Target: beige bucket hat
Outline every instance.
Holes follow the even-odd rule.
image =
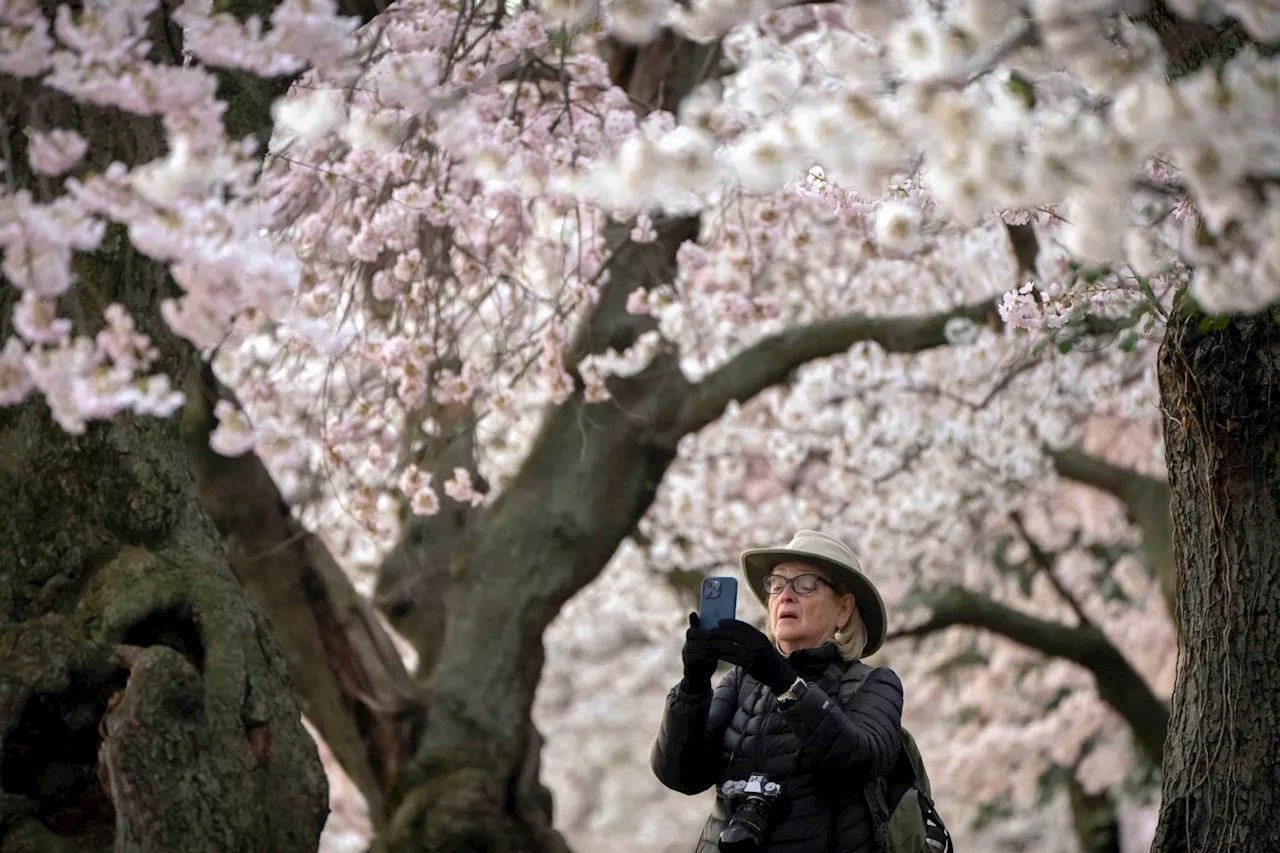
[[[885,640],[887,629],[887,612],[880,593],[873,583],[863,572],[856,556],[845,544],[830,536],[814,530],[799,530],[785,547],[760,548],[745,550],[741,556],[741,564],[748,586],[764,607],[768,609],[768,598],[764,581],[778,564],[794,561],[811,564],[824,569],[841,588],[855,597],[856,605],[866,629],[867,641],[863,654],[867,656],[878,650]]]

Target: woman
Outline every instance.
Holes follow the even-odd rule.
[[[683,649],[684,676],[670,693],[650,761],[657,777],[668,788],[692,795],[717,785],[715,808],[703,830],[695,853],[742,850],[766,853],[874,853],[873,824],[864,790],[868,780],[887,771],[898,751],[903,694],[899,677],[887,668],[874,669],[842,705],[840,678],[854,661],[877,650],[885,639],[887,619],[883,601],[851,551],[839,541],[815,531],[800,530],[786,547],[748,550],[741,556],[746,583],[768,611],[769,637],[743,621],[727,621],[711,630],[702,629],[693,613]],[[719,659],[734,666],[712,692],[710,681]],[[753,799],[744,788],[761,789]]]

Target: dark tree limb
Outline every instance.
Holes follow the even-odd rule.
[[[1044,575],[1060,598],[1066,602],[1076,617],[1078,625],[1084,626],[1094,624],[1077,599],[1066,587],[1058,577],[1056,571],[1057,555],[1048,553],[1030,534],[1025,525],[1020,512],[1014,511],[1011,515],[1011,520],[1017,532],[1028,548],[1033,566]]]
[[[1096,793],[1087,792],[1077,775],[1078,767],[1073,767],[1067,780],[1068,796],[1074,830],[1079,843],[1080,853],[1121,853],[1120,819],[1116,801],[1110,790],[1105,789]]]
[[[588,405],[579,393],[550,411],[519,474],[502,494],[470,519],[448,551],[452,582],[442,643],[427,682],[431,712],[414,760],[393,793],[387,844],[393,852],[465,849],[541,853],[566,851],[565,842],[551,826],[550,798],[536,778],[539,737],[528,719],[545,656],[541,636],[567,599],[596,577],[650,504],[675,448],[665,438],[687,386],[674,353],[666,352],[638,375],[609,382],[610,402]],[[673,280],[678,246],[698,235],[698,220],[690,218],[657,221],[658,238],[653,244],[633,244],[623,226],[611,226],[607,241],[614,247],[596,305],[575,334],[565,361],[569,370],[586,353],[629,347],[651,320],[626,313],[627,296],[638,287],[652,288]],[[639,111],[674,106],[710,71],[718,49],[665,34],[646,46],[618,50],[610,60],[615,82],[630,94]]]
[[[932,600],[932,615],[920,625],[894,632],[889,638],[924,637],[954,626],[979,628],[999,635],[1030,649],[1076,663],[1092,673],[1098,693],[1129,725],[1139,746],[1150,760],[1158,764],[1162,759],[1169,716],[1168,709],[1100,628],[1092,623],[1072,627],[1033,616],[960,587],[950,587]]]
[[[393,850],[482,849],[523,851],[563,849],[563,841],[550,829],[550,813],[541,807],[506,806],[519,800],[511,791],[528,791],[529,763],[536,737],[528,721],[543,662],[542,635],[565,601],[597,576],[650,503],[675,450],[652,437],[671,421],[686,384],[672,354],[665,354],[637,376],[610,381],[611,402],[588,404],[578,395],[549,411],[520,472],[498,498],[479,512],[463,534],[454,559],[455,586],[439,658],[428,682],[432,710],[412,769],[400,790],[388,840]],[[609,262],[610,278],[583,335],[599,346],[624,346],[637,329],[605,312],[625,311],[625,293],[671,280],[677,248],[697,233],[693,219],[660,223],[657,244],[622,243]],[[534,788],[533,799],[545,805],[545,793]]]
[[[459,467],[467,471],[477,491],[488,489],[477,467],[474,409],[465,402],[434,406],[431,414],[437,426],[436,432],[413,457],[419,468],[431,474],[439,500],[439,512],[428,516],[413,515],[406,507],[402,509],[403,524],[400,539],[379,565],[374,593],[374,604],[418,651],[418,673],[429,674],[433,669],[443,637],[454,584],[454,553],[475,513],[473,506],[456,500],[444,493],[443,485]],[[419,426],[427,415],[421,412],[406,428],[408,436],[422,435]]]
[[[952,319],[965,319],[981,324],[1000,323],[995,299],[988,299],[935,314],[873,317],[861,314],[853,314],[786,330],[763,339],[749,347],[693,386],[684,404],[676,429],[680,435],[697,431],[718,418],[730,403],[749,399],[767,388],[785,381],[796,369],[815,359],[837,355],[862,342],[875,342],[888,352],[910,354],[947,345],[945,327]]]
[[[1147,12],[1133,20],[1152,29],[1167,57],[1168,76],[1175,79],[1195,72],[1208,63],[1228,59],[1250,41],[1240,22],[1230,17],[1216,24],[1180,17],[1170,10],[1165,0],[1149,0]]]

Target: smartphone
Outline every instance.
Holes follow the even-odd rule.
[[[722,621],[736,619],[737,579],[730,577],[709,577],[702,580],[699,607],[699,615],[700,627],[707,629],[713,628]]]

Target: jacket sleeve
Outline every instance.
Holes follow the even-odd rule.
[[[889,771],[900,747],[900,729],[903,705],[903,689],[900,679],[890,668],[878,668],[870,674],[845,707],[815,685],[810,685],[804,695],[782,713],[801,741],[815,770],[869,779]]]
[[[697,794],[717,784],[724,768],[723,744],[725,731],[737,708],[741,671],[736,667],[723,677],[715,689],[698,694],[687,694],[678,684],[669,692],[658,734],[651,751],[651,766],[656,777],[667,788],[689,795]]]

